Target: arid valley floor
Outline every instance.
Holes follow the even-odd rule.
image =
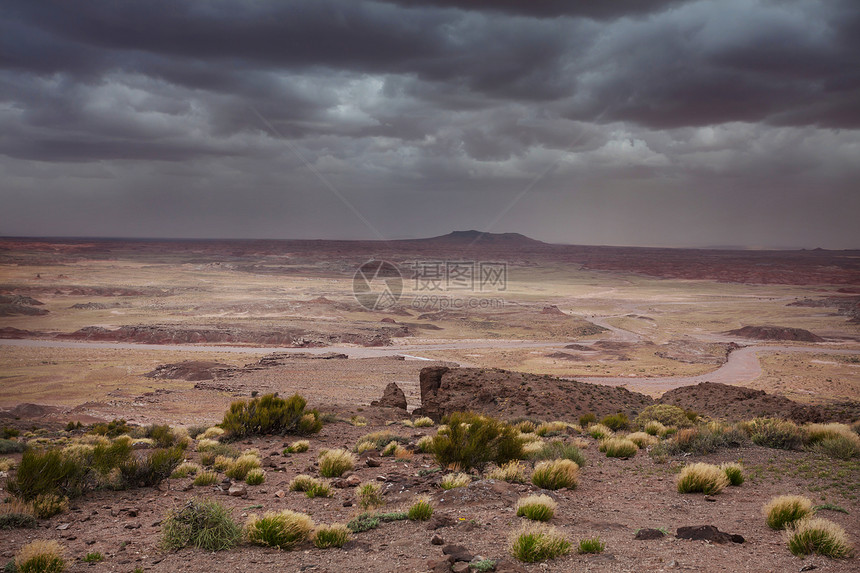
[[[766,526],[760,509],[773,495],[806,495],[860,547],[860,457],[834,458],[810,445],[778,450],[748,441],[703,454],[654,451],[652,445],[627,458],[607,458],[580,418],[591,413],[598,420],[622,411],[632,423],[649,404],[675,404],[690,413],[690,423],[731,425],[758,417],[789,419],[799,424],[833,422],[856,426],[860,418],[860,251],[707,251],[547,245],[521,236],[462,232],[430,240],[383,242],[251,241],[151,241],[0,239],[0,424],[16,442],[36,447],[77,441],[92,424],[121,418],[136,426],[158,424],[205,429],[221,422],[231,402],[265,394],[300,395],[326,416],[322,431],[308,436],[309,452],[282,453],[298,436],[247,436],[233,445],[257,450],[267,478],[262,485],[242,487],[242,495],[229,495],[222,471],[216,485],[192,487],[194,476],[169,478],[155,487],[93,491],[71,500],[69,509],[30,528],[1,531],[0,554],[5,564],[30,539],[56,539],[65,546],[71,571],[450,571],[442,549],[455,544],[496,563],[496,571],[801,571],[857,571],[860,558],[794,557],[780,532]],[[447,490],[438,486],[445,471],[416,445],[423,436],[435,436],[442,416],[465,408],[510,421],[566,422],[566,429],[549,438],[578,446],[586,458],[577,487],[544,492],[530,482],[510,483],[474,472],[469,486]],[[316,549],[309,541],[289,552],[247,544],[217,554],[191,548],[169,551],[160,547],[164,514],[194,498],[214,499],[226,505],[240,524],[251,513],[289,509],[309,514],[316,523],[346,523],[358,514],[354,482],[375,482],[384,490],[384,511],[403,510],[420,497],[435,508],[431,521],[399,521],[357,534],[341,549]],[[559,504],[551,523],[575,547],[568,555],[541,563],[519,563],[509,554],[509,537],[524,520],[513,513],[518,497],[545,492]],[[355,447],[364,435],[384,429],[397,435],[408,453],[396,458],[371,450],[358,454],[354,471],[333,482],[332,497],[309,498],[287,486],[298,473],[319,477],[320,450]],[[674,483],[683,466],[695,462],[741,462],[747,481],[717,495],[679,494]],[[376,310],[363,307],[355,296],[357,268],[371,260],[388,261],[399,270],[402,292],[394,305]],[[676,539],[677,528],[708,524],[744,538],[743,544]],[[576,554],[577,541],[596,535],[607,545],[601,554]],[[404,392],[406,409],[379,400],[393,382]],[[633,538],[641,528],[663,529],[669,535],[649,541]],[[436,425],[417,428],[403,422],[427,414]],[[23,453],[12,451],[7,476],[11,482]],[[186,449],[187,461],[200,462],[199,439]],[[98,564],[81,561],[91,551],[104,555]],[[503,275],[481,275],[483,268],[503,271]],[[81,422],[83,429],[66,430],[68,422]],[[432,395],[425,383],[438,376]],[[536,460],[525,459],[527,475]]]

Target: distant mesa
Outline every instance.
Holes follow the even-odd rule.
[[[725,334],[747,338],[761,340],[797,341],[808,342],[823,342],[824,339],[805,329],[797,328],[774,326],[745,326],[741,328],[729,331]]]
[[[26,315],[35,316],[48,314],[49,310],[34,308],[37,306],[44,306],[43,302],[37,300],[27,296],[17,295],[0,295],[0,316],[7,316]]]
[[[507,246],[512,247],[526,247],[543,246],[548,244],[541,241],[533,239],[519,233],[497,233],[483,232],[475,230],[469,230],[465,231],[454,231],[445,235],[421,239],[408,240],[412,242],[455,245]]]
[[[562,316],[569,316],[555,305],[547,305],[542,309],[541,314],[553,315]]]

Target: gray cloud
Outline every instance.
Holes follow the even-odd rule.
[[[860,6],[851,0],[829,2],[750,0],[573,2],[308,0],[284,2],[159,0],[137,3],[11,0],[0,5],[0,191],[5,205],[0,234],[118,234],[188,236],[369,236],[369,232],[305,166],[303,160],[351,199],[386,236],[417,236],[491,224],[521,190],[536,181],[530,194],[497,225],[556,241],[704,245],[742,239],[756,245],[858,246],[843,207],[855,205],[860,162]],[[728,217],[725,205],[741,200],[751,204],[745,215],[761,222],[754,233]],[[801,236],[781,223],[814,212],[818,222]],[[564,222],[584,218],[575,228]]]

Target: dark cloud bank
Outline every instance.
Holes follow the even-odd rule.
[[[0,8],[0,235],[324,238],[397,238],[443,234],[456,227],[519,232],[553,243],[860,248],[857,218],[860,208],[860,6],[855,0],[628,0],[609,2],[486,0],[383,1],[313,0],[284,2],[152,0],[146,2],[6,0]]]

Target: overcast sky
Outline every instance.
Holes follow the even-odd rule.
[[[860,248],[860,3],[856,0],[616,0],[612,2],[552,0],[221,1],[3,0],[0,15],[0,235],[285,238],[414,238],[467,229],[522,233],[546,241],[579,244]]]

